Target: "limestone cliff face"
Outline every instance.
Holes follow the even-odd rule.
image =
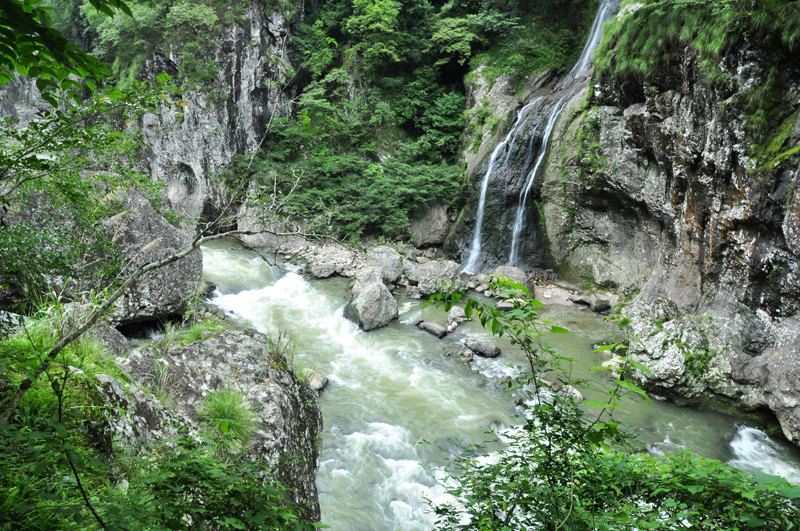
[[[146,114],[141,121],[147,150],[144,157],[153,178],[165,183],[169,202],[177,212],[190,218],[214,215],[225,200],[225,190],[212,182],[212,177],[236,155],[253,151],[259,143],[267,125],[273,117],[284,116],[290,113],[288,90],[284,90],[290,77],[291,63],[289,55],[291,21],[282,9],[265,10],[265,2],[256,1],[249,4],[241,21],[225,29],[217,41],[212,56],[218,70],[217,78],[212,84],[194,89],[174,97],[173,105],[165,106],[158,114]],[[153,76],[160,72],[175,73],[179,67],[177,58],[156,54],[146,65],[146,75]],[[302,13],[302,0],[296,0],[298,6]]]
[[[687,52],[682,63],[639,82],[600,79],[589,106],[583,93],[575,96],[562,115],[550,149],[546,171],[540,178],[541,232],[546,234],[552,263],[562,275],[635,294],[626,311],[643,343],[633,349],[636,356],[652,368],[652,375],[639,377],[656,391],[675,396],[724,398],[748,409],[769,408],[776,414],[788,438],[800,442],[800,199],[800,162],[791,156],[773,167],[754,157],[753,136],[748,130],[749,115],[743,104],[750,90],[766,81],[768,61],[755,49],[742,49],[728,54],[720,64],[727,82],[709,83],[693,55]],[[783,150],[800,143],[800,73],[795,72],[786,93],[781,132],[788,133]]]

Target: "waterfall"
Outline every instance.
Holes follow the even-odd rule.
[[[519,244],[525,225],[525,217],[528,196],[533,185],[537,173],[544,160],[549,140],[558,117],[569,99],[581,84],[577,81],[585,79],[594,51],[601,40],[603,23],[617,11],[620,0],[604,0],[600,6],[594,20],[586,43],[578,60],[571,70],[556,86],[554,91],[553,106],[548,115],[542,138],[535,156],[535,164],[527,176],[521,192],[512,230],[512,242],[508,262],[512,265],[518,261]],[[517,114],[515,122],[502,142],[498,144],[492,153],[485,173],[482,180],[476,217],[476,223],[463,272],[476,273],[482,249],[482,236],[487,193],[490,180],[498,168],[505,164],[511,155],[516,137],[523,128],[523,122],[532,107],[544,99],[538,96],[523,107]],[[506,155],[499,166],[500,155],[505,151]]]
[[[566,102],[566,98],[561,98],[553,108],[548,118],[539,149],[536,161],[533,168],[529,173],[526,179],[517,208],[514,224],[512,230],[512,242],[508,262],[510,266],[516,264],[518,257],[519,238],[524,226],[524,218],[528,196],[533,184],[535,176],[544,160],[548,143],[558,117]]]
[[[616,13],[619,4],[618,0],[605,0],[600,6],[593,22],[588,39],[579,59],[568,74],[556,86],[556,93],[560,92],[550,113],[539,148],[535,165],[528,174],[518,202],[514,223],[512,229],[512,241],[508,259],[508,265],[516,265],[519,259],[519,247],[525,225],[528,197],[540,168],[545,158],[550,138],[556,122],[567,101],[573,96],[582,85],[581,81],[587,76],[592,56],[601,39],[603,23]]]
[[[605,0],[599,7],[598,12],[594,20],[590,30],[589,37],[581,54],[578,60],[566,78],[573,81],[588,69],[592,58],[593,53],[599,44],[602,37],[602,29],[604,22],[613,16],[619,8],[619,0]]]
[[[509,156],[512,151],[516,136],[523,121],[528,112],[541,98],[535,98],[518,111],[515,121],[505,138],[495,148],[491,154],[487,169],[482,180],[477,212],[476,217],[476,225],[472,241],[469,250],[468,259],[462,271],[472,274],[477,272],[475,270],[480,255],[482,243],[482,230],[486,199],[489,182],[491,177],[494,172],[498,159],[502,152],[508,147],[507,153],[502,163],[507,162]]]

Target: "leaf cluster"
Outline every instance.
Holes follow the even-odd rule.
[[[692,528],[715,529],[774,527],[796,530],[800,517],[800,489],[778,478],[757,478],[715,460],[697,457],[687,451],[655,457],[632,450],[623,426],[612,416],[625,395],[647,400],[647,394],[624,375],[634,370],[648,372],[648,368],[626,357],[627,341],[597,347],[601,351],[610,351],[620,358],[620,368],[596,367],[610,375],[605,400],[583,400],[579,405],[571,394],[554,393],[544,380],[558,379],[562,385],[587,385],[571,376],[569,356],[561,355],[546,343],[546,334],[564,334],[570,331],[547,321],[540,313],[541,303],[529,297],[524,287],[506,279],[496,279],[495,286],[515,303],[513,309],[501,310],[488,303],[467,299],[464,304],[466,317],[476,316],[482,325],[496,335],[505,336],[527,356],[530,371],[510,385],[531,389],[534,395],[525,413],[522,425],[502,432],[503,449],[486,456],[479,447],[454,459],[451,477],[444,483],[453,500],[433,505],[439,529],[663,529]],[[454,304],[464,302],[464,293],[445,286],[441,292],[432,296],[430,302],[448,309]]]

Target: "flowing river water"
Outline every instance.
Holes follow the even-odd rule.
[[[442,341],[413,326],[420,318],[441,323],[446,321],[443,310],[424,309],[421,300],[401,300],[401,318],[385,328],[366,333],[342,316],[348,298],[347,279],[308,280],[297,270],[273,268],[255,254],[232,242],[216,242],[203,248],[204,278],[218,286],[210,301],[242,326],[250,326],[264,333],[288,332],[297,344],[294,366],[316,368],[331,380],[321,396],[324,429],[317,481],[323,521],[335,530],[430,529],[433,523],[428,503],[445,495],[435,478],[437,471],[465,442],[478,443],[490,440],[492,431],[519,422],[512,398],[498,378],[512,373],[524,358],[501,339],[502,356],[492,360],[478,359],[474,370],[457,356],[448,356],[466,336],[490,337],[476,322],[468,322]],[[750,471],[779,475],[800,484],[800,454],[786,443],[769,438],[763,431],[743,425],[732,417],[652,400],[648,402],[625,401],[618,416],[646,448],[655,453],[685,448]],[[605,322],[594,314],[576,309],[554,306],[543,309],[552,321],[571,330],[571,334],[552,336],[550,343],[575,359],[575,376],[599,378],[603,375],[590,376],[588,369],[602,361],[591,349],[611,333]]]

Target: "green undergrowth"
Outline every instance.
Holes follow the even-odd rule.
[[[607,24],[603,40],[596,53],[595,72],[601,76],[612,76],[619,79],[657,80],[683,62],[687,48],[696,54],[706,79],[723,87],[727,74],[717,66],[726,54],[746,46],[757,50],[766,69],[764,82],[751,88],[738,104],[748,113],[747,125],[756,146],[762,143],[791,111],[784,100],[787,85],[800,66],[800,1],[768,0],[754,2],[750,0],[647,0],[642,2],[623,2],[622,10],[628,15],[618,17]]]
[[[109,429],[109,420],[124,415],[123,405],[110,402],[102,396],[96,377],[110,375],[126,389],[130,384],[105,347],[88,334],[67,346],[28,390],[8,423],[0,421],[0,529],[309,529],[313,527],[301,520],[302,509],[290,501],[291,491],[273,479],[274,471],[265,463],[244,457],[252,432],[252,416],[239,393],[225,390],[211,393],[202,406],[204,442],[188,437],[179,425],[176,439],[146,444],[135,450],[119,441]],[[5,404],[24,378],[30,375],[57,341],[65,313],[55,309],[29,320],[14,336],[0,339],[0,404]]]

